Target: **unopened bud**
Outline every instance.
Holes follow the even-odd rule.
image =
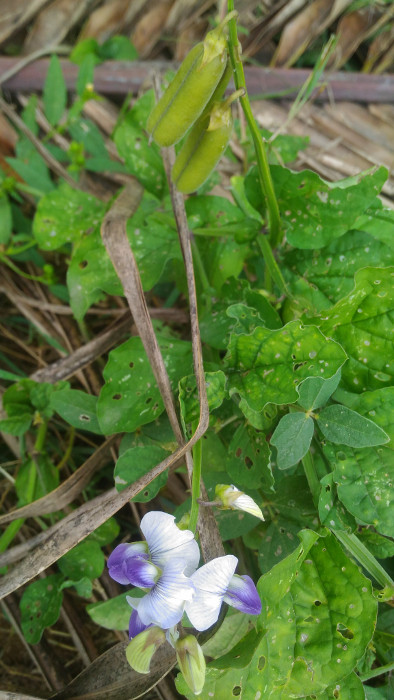
[[[215,491],[216,498],[222,502],[224,508],[241,510],[250,514],[264,521],[264,517],[261,510],[254,500],[243,492],[238,489],[233,485],[229,485],[217,484]]]
[[[139,673],[145,674],[149,673],[151,660],[155,652],[158,648],[166,639],[165,633],[160,627],[150,627],[137,635],[131,640],[126,649],[126,657],[128,662],[133,669]]]
[[[184,638],[177,641],[175,647],[179,666],[186,683],[195,695],[199,695],[202,691],[205,681],[206,665],[204,656],[201,648],[196,638],[191,635],[189,635]]]

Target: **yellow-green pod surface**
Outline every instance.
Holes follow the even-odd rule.
[[[207,34],[205,41],[198,44],[187,55],[174,78],[148,118],[147,129],[156,143],[161,146],[170,146],[179,141],[201,114],[212,96],[222,77],[227,63],[227,49],[224,31],[213,30]]]
[[[193,192],[203,184],[215,167],[227,146],[231,135],[233,124],[231,108],[216,103],[213,108],[211,114],[202,116],[195,124],[178,154],[172,170],[172,179],[179,191],[187,194]]]

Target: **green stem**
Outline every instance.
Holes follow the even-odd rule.
[[[200,439],[195,445],[193,449],[193,466],[192,489],[192,502],[190,515],[189,528],[192,532],[196,532],[198,518],[199,506],[198,500],[200,496],[201,469],[202,465],[202,440]],[[192,434],[197,430],[198,421],[192,424]]]
[[[359,676],[361,681],[364,682],[388,672],[394,670],[394,661],[392,661],[385,665],[375,669],[373,669]]]
[[[272,247],[276,247],[280,240],[280,235],[281,229],[279,211],[278,205],[275,194],[264,143],[254,118],[246,88],[245,76],[242,63],[239,54],[239,45],[237,33],[236,21],[235,17],[228,22],[229,30],[229,52],[233,70],[235,86],[237,90],[243,88],[245,89],[245,95],[239,99],[253,139],[256,155],[260,184],[264,198],[266,199],[269,218],[270,240]],[[234,11],[234,0],[228,0],[228,12]]]
[[[304,470],[308,483],[312,496],[315,507],[318,508],[319,497],[320,493],[320,484],[313,461],[313,459],[310,451],[309,450],[302,459]]]
[[[39,426],[36,439],[34,446],[34,453],[41,453],[43,450],[45,442],[48,424],[48,421],[44,419],[42,423]]]
[[[260,234],[257,239],[257,241],[262,253],[266,264],[266,268],[272,278],[276,283],[282,294],[290,296],[280,269],[275,259],[271,248],[266,236]],[[266,289],[270,292],[269,285],[270,287],[269,280],[266,280]]]
[[[378,583],[384,587],[394,587],[394,582],[389,575],[365,546],[354,534],[349,534],[343,531],[333,530],[333,533],[336,537],[348,550],[364,569],[370,573]]]

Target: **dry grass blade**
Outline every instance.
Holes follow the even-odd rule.
[[[127,26],[135,19],[145,5],[145,0],[133,0],[133,3],[128,0],[113,0],[101,6],[91,13],[78,38],[79,41],[86,38],[96,38],[99,43],[104,42],[113,35],[124,31]]]
[[[33,502],[16,510],[0,516],[0,525],[6,524],[18,518],[24,518],[42,515],[52,513],[58,511],[66,506],[74,500],[88,484],[92,475],[109,461],[110,451],[116,442],[117,436],[115,435],[111,437],[102,445],[67,479],[59,486],[48,494]]]
[[[48,3],[48,0],[0,0],[0,43],[4,42],[11,35],[30,21],[30,19]]]
[[[19,693],[15,693],[10,691],[0,691],[0,700],[42,700],[42,699],[35,696],[28,695]]]
[[[330,58],[327,65],[331,68],[338,69],[345,64],[368,35],[368,29],[372,26],[374,17],[370,11],[363,10],[358,10],[345,15],[340,19],[338,25],[336,33],[337,35],[337,43],[335,49]]]
[[[155,654],[149,675],[143,675],[136,672],[130,667],[126,659],[125,650],[128,644],[121,642],[110,649],[98,658],[84,671],[76,677],[68,687],[52,696],[52,700],[108,700],[130,700],[140,697],[157,684],[171,669],[175,665],[176,659],[174,650],[167,644],[159,648]]]
[[[161,0],[152,7],[137,23],[135,28],[131,36],[131,40],[137,50],[140,57],[143,58],[148,56],[155,45],[161,37],[166,20],[173,4],[173,0]]]
[[[38,14],[36,19],[29,33],[23,48],[25,54],[46,47],[53,46],[61,42],[68,33],[98,0],[56,0]]]

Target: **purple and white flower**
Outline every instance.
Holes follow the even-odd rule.
[[[190,621],[197,630],[202,631],[212,626],[218,619],[222,603],[225,602],[247,614],[256,615],[261,612],[261,602],[256,588],[250,576],[239,576],[234,574],[238,561],[234,555],[227,555],[210,561],[195,572],[191,577],[195,590],[193,598],[185,603],[185,610]]]

